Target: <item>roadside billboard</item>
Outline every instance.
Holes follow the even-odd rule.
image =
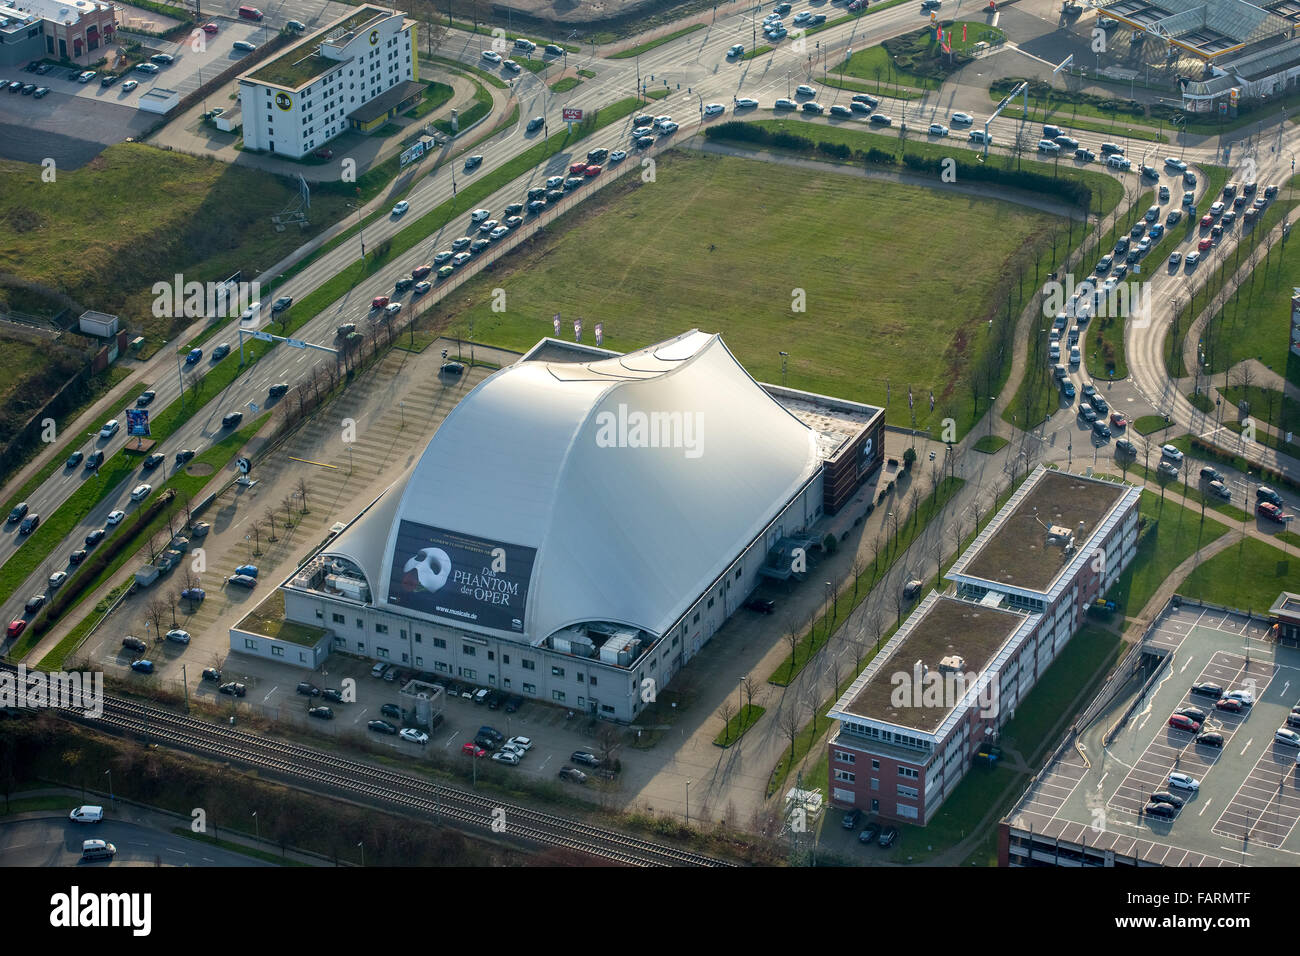
[[[522,632],[528,588],[536,551],[532,548],[495,541],[402,519],[399,526],[390,573],[388,604],[423,613],[503,631]]]
[[[134,437],[150,437],[149,412],[147,408],[131,408],[126,410],[127,434]]]
[[[584,113],[581,108],[563,108],[562,113],[562,119],[566,122],[582,122]]]

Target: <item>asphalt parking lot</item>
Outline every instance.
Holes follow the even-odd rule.
[[[1170,652],[1142,697],[1136,680],[1084,731],[1075,748],[1068,748],[1041,773],[1013,818],[1040,831],[1056,820],[1082,825],[1089,844],[1108,845],[1153,862],[1195,860],[1208,864],[1295,865],[1300,847],[1295,830],[1300,817],[1300,749],[1274,737],[1300,699],[1300,650],[1270,643],[1266,623],[1245,615],[1184,605],[1166,612],[1146,638],[1148,646]],[[1169,726],[1170,716],[1188,706],[1207,712],[1202,730],[1223,734],[1222,748],[1196,742],[1196,734]],[[1216,708],[1216,697],[1191,693],[1192,685],[1202,683],[1252,692],[1256,702],[1236,713]],[[1145,812],[1151,794],[1164,790],[1185,801],[1170,820]],[[1188,774],[1200,783],[1196,790],[1169,786],[1171,772]]]
[[[153,77],[128,68],[113,86],[103,87],[100,80],[110,70],[102,68],[94,79],[82,85],[76,78],[84,70],[55,67],[41,76],[15,67],[0,74],[5,79],[49,87],[51,93],[39,99],[31,95],[0,93],[0,157],[35,164],[53,158],[58,169],[79,169],[106,147],[139,135],[156,123],[160,115],[138,109],[140,97],[152,88],[176,90],[182,98],[198,88],[205,76],[210,78],[248,55],[233,48],[233,42],[243,39],[261,45],[269,35],[267,26],[232,18],[215,17],[219,29],[215,35],[203,34],[203,49],[195,49],[192,36],[179,43],[167,43],[148,37],[137,37],[142,43],[144,56],[167,52],[176,60]],[[128,79],[136,80],[139,85],[129,91],[123,88]]]
[[[39,100],[31,96],[0,94],[0,154],[3,158],[34,164],[53,158],[57,170],[73,170],[82,167],[108,146],[140,134],[157,120],[155,115],[113,103],[97,103],[90,99],[54,90],[52,84],[46,83],[54,91]],[[13,78],[23,77],[27,82],[43,83],[48,78],[25,73],[14,73]],[[68,135],[67,130],[76,130],[77,136]]]

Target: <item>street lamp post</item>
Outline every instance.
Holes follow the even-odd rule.
[[[255,824],[255,830],[256,836],[260,843],[260,823],[257,811],[253,811],[252,816],[254,820]]]
[[[364,868],[365,866],[364,849],[364,845],[362,841],[357,844],[361,851],[361,867]]]
[[[359,234],[362,260],[365,256],[365,252],[363,226],[363,222],[361,214],[361,208],[360,204],[356,204],[348,203],[349,207],[355,210],[358,216]]]
[[[691,782],[688,778],[685,784],[685,814],[686,826],[689,827],[689,789]]]
[[[116,800],[113,794],[111,774],[111,769],[109,769],[105,772],[108,778],[110,794],[110,801],[112,802]]]
[[[786,387],[787,371],[787,365],[788,353],[780,350],[779,355],[781,358],[781,364],[782,386]]]

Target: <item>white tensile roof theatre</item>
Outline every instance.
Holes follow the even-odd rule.
[[[794,574],[789,554],[818,540],[813,525],[847,499],[882,459],[883,412],[877,408],[757,383],[716,335],[695,330],[624,356],[546,339],[529,356],[481,381],[449,414],[414,465],[284,584],[286,618],[331,629],[333,647],[583,708],[616,719],[630,719],[645,703],[636,683],[652,679],[660,688],[742,604],[764,577],[786,581]]]

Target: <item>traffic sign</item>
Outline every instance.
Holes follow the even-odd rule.
[[[303,349],[307,348],[307,343],[301,340],[286,338],[285,341],[288,346],[296,348]]]
[[[252,337],[264,341],[273,342],[274,338],[271,334],[263,331],[255,330],[251,330],[246,333]]]

